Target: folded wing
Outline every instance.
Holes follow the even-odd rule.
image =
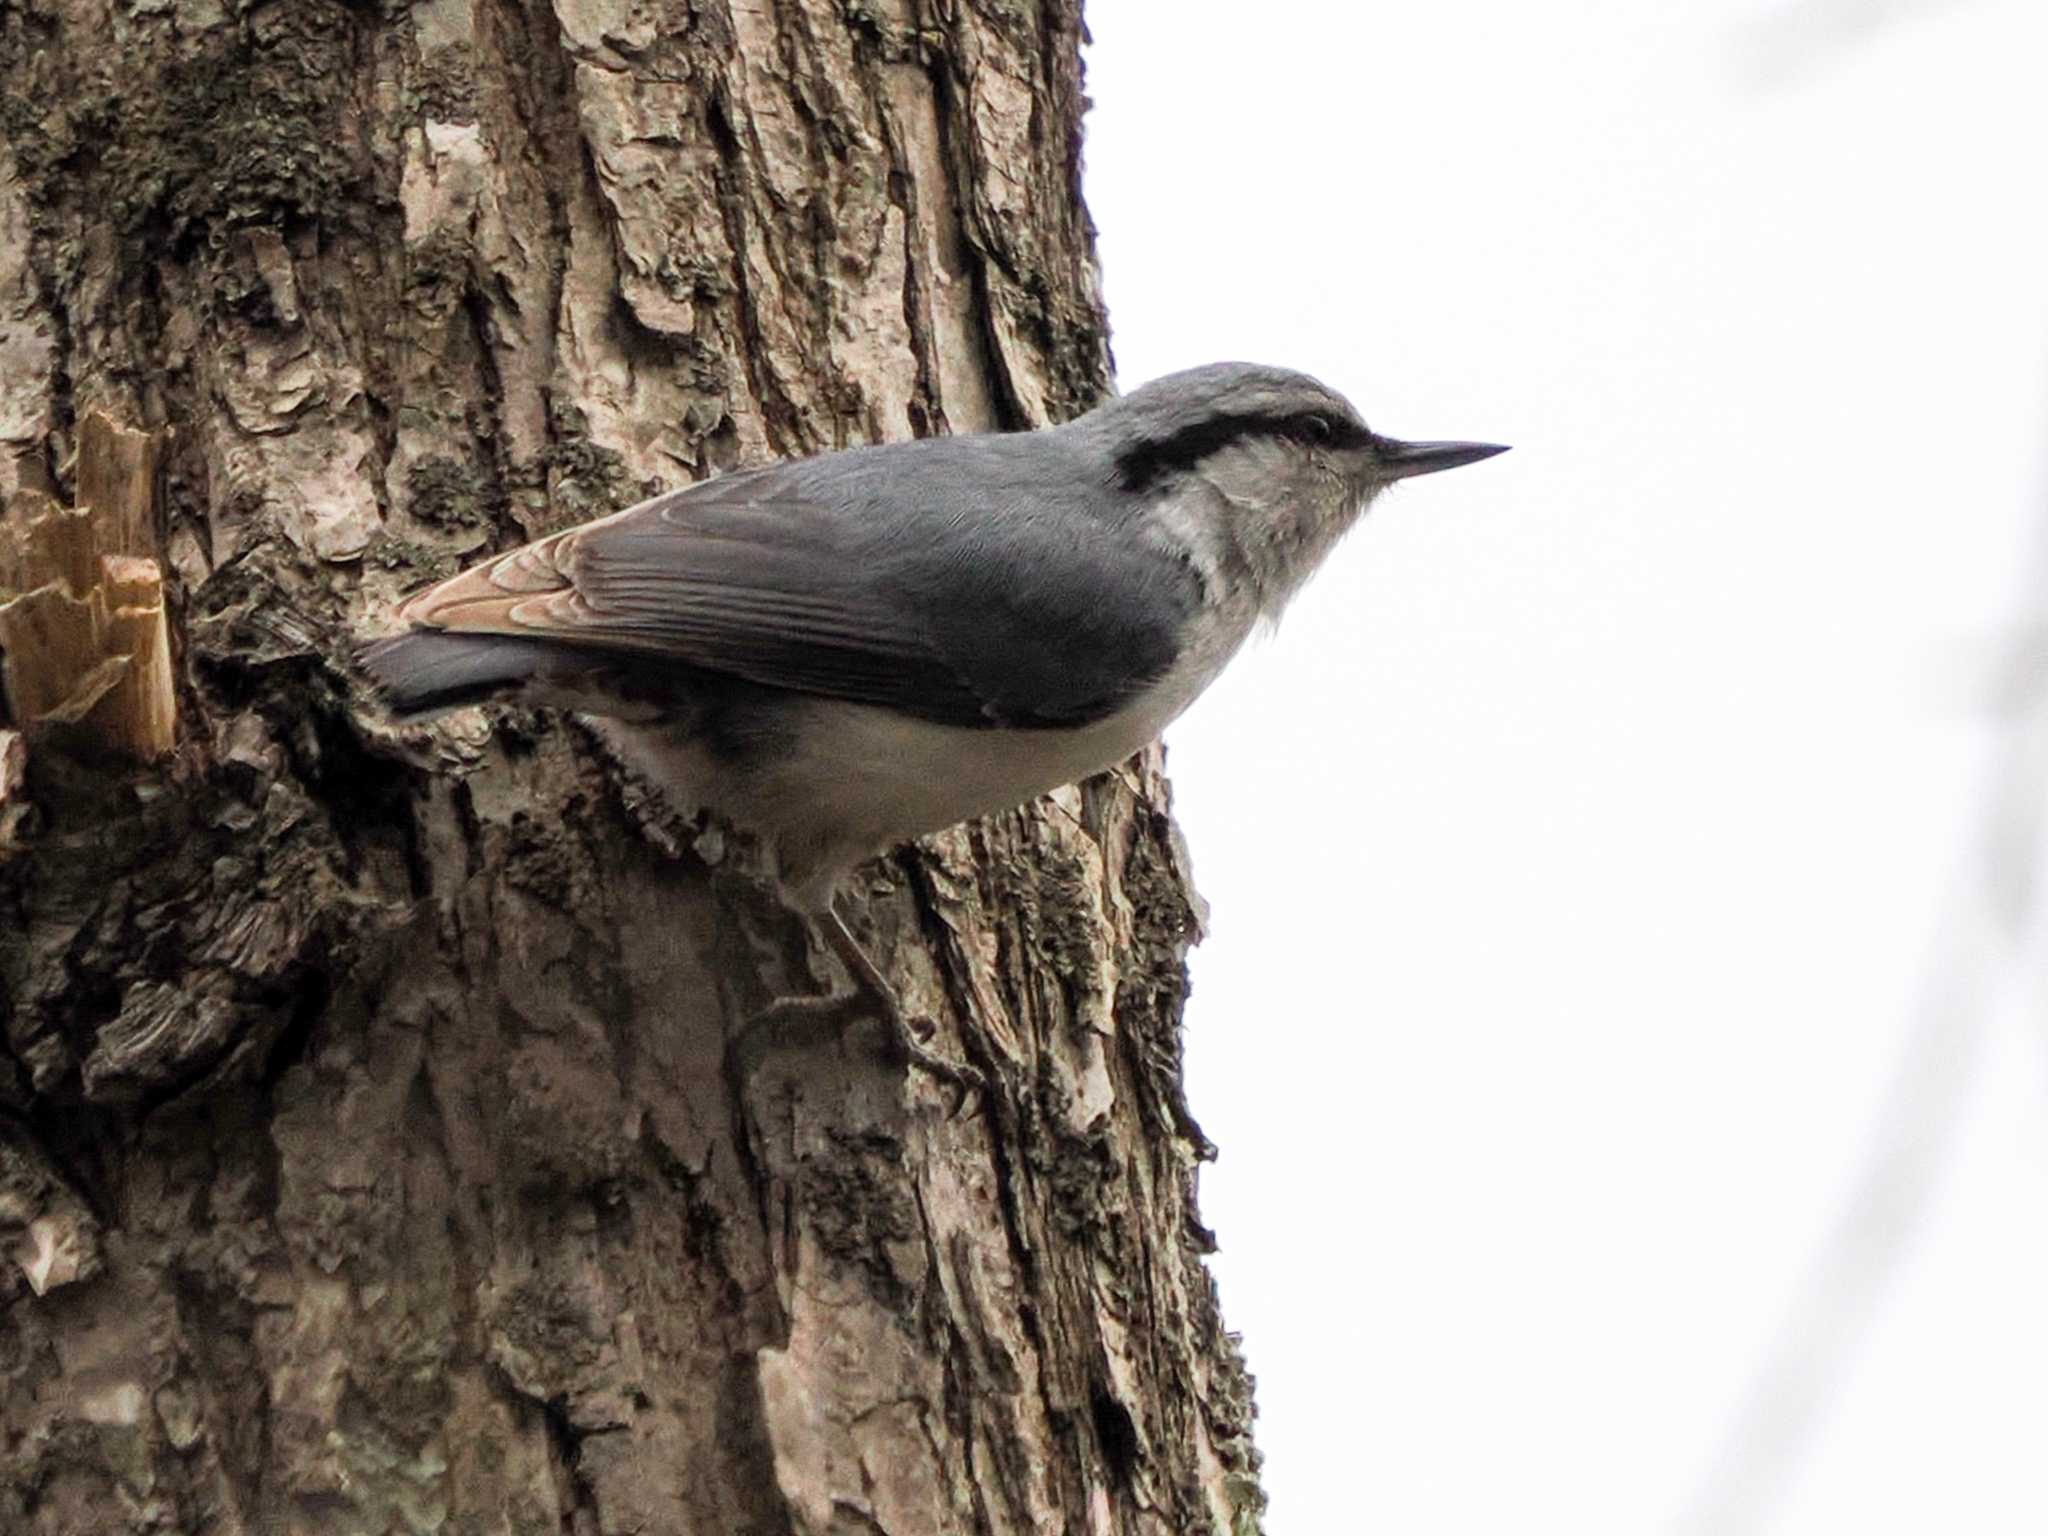
[[[1198,594],[1191,571],[1014,487],[977,506],[958,476],[925,454],[924,473],[848,475],[846,494],[836,494],[829,459],[723,476],[561,533],[472,568],[408,601],[400,616],[419,627],[463,634],[495,635],[660,661],[785,690],[882,706],[943,723],[967,727],[1080,725],[1112,712],[1169,667]],[[913,493],[877,499],[875,483]]]

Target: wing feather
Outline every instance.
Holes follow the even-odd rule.
[[[1073,513],[1052,517],[1029,485],[1001,481],[976,501],[971,476],[948,472],[936,442],[851,452],[714,479],[552,536],[474,566],[406,602],[399,616],[419,628],[533,638],[567,646],[658,658],[776,688],[886,706],[945,723],[967,726],[1079,724],[1107,713],[1166,669],[1195,596],[1191,574]],[[1131,605],[1133,580],[1167,602]],[[875,457],[893,453],[895,474],[875,475]]]

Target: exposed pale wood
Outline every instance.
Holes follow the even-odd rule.
[[[103,649],[103,605],[96,589],[74,597],[62,581],[55,580],[0,604],[0,657],[4,657],[4,676],[9,713],[28,729],[47,724],[75,724],[111,689],[126,664],[125,658],[107,655]]]
[[[160,464],[164,435],[118,423],[103,409],[88,411],[79,423],[74,500],[78,506],[93,509],[98,555],[154,555],[161,544],[156,526]]]
[[[156,560],[139,556],[110,555],[103,558],[103,598],[108,607],[103,633],[106,652],[127,660],[118,682],[93,714],[96,731],[130,757],[147,763],[168,754],[175,745],[176,716],[175,693],[161,570]]]
[[[98,571],[99,543],[91,510],[64,506],[39,491],[21,491],[11,498],[0,524],[0,598],[16,595],[60,579],[74,597],[83,598],[93,585]]]
[[[161,435],[122,427],[97,410],[81,424],[77,471],[80,505],[66,508],[36,490],[17,491],[0,522],[0,680],[10,715],[24,727],[80,726],[82,740],[131,759],[152,762],[173,750],[176,732],[175,692],[161,566],[154,556]]]

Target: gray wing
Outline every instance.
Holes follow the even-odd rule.
[[[1062,498],[1029,482],[1034,460],[1001,439],[967,439],[852,451],[715,479],[565,532],[475,567],[409,601],[401,615],[424,628],[533,638],[568,647],[659,659],[780,689],[883,706],[952,726],[1079,726],[1112,713],[1169,668],[1200,593],[1192,569],[1165,551],[1135,543],[1089,512],[1084,485]]]

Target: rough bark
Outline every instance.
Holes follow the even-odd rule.
[[[733,1051],[734,1023],[775,991],[821,989],[833,969],[743,876],[748,851],[630,779],[572,722],[531,713],[470,711],[420,734],[380,725],[348,663],[352,638],[400,595],[465,560],[692,478],[767,458],[899,435],[1039,424],[1083,408],[1107,386],[1108,354],[1078,176],[1080,14],[1071,0],[271,0],[18,0],[0,12],[0,490],[82,503],[74,440],[91,411],[165,436],[158,526],[178,697],[175,753],[156,765],[123,764],[68,731],[0,717],[0,1010],[0,1530],[27,1532],[1175,1533],[1255,1527],[1248,1382],[1217,1317],[1192,1190],[1203,1143],[1181,1100],[1177,1025],[1196,918],[1155,758],[895,856],[867,871],[859,922],[910,1000],[991,1083],[971,1099],[886,1063],[873,1032]]]

